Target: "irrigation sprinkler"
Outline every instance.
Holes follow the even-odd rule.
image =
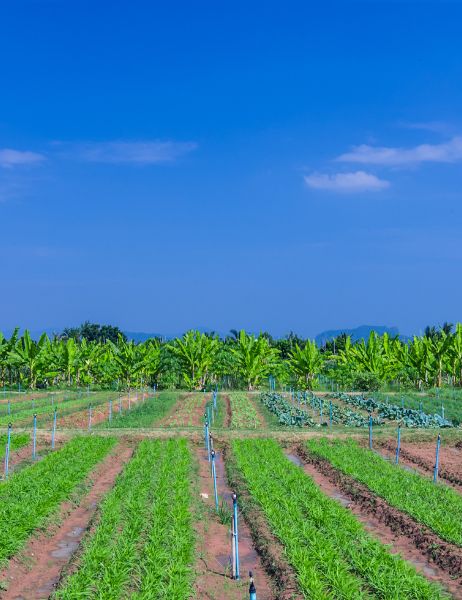
[[[234,579],[238,580],[240,579],[239,558],[239,547],[238,524],[237,497],[237,493],[233,493],[232,497],[233,501],[233,519],[232,524],[233,544],[232,548],[233,552],[233,573]]]
[[[444,406],[445,405],[441,404],[441,415],[444,420],[445,417],[445,411]]]
[[[108,420],[110,424],[112,421],[112,400],[113,399],[109,400],[109,409]]]
[[[57,410],[55,407],[54,411],[53,420],[52,432],[51,443],[51,447],[53,451],[55,448],[55,438],[57,419]]]
[[[332,421],[333,411],[332,402],[330,399],[329,406],[329,426],[332,427]]]
[[[7,410],[7,415],[10,416],[11,414],[11,408],[10,399],[8,399]]]
[[[371,451],[373,447],[372,424],[372,415],[370,415],[369,418],[369,447]]]
[[[216,477],[216,470],[215,459],[216,455],[215,450],[211,450],[212,466],[212,472],[214,487],[214,494],[216,511],[218,512],[219,509],[218,498],[217,482]]]
[[[205,447],[207,450],[208,430],[208,425],[206,417],[205,416],[204,427],[204,439]]]
[[[439,454],[441,442],[441,438],[439,433],[438,435],[436,449],[435,465],[434,470],[434,474],[433,479],[434,483],[437,483],[439,467]]]
[[[37,414],[33,414],[33,440],[32,457],[34,461],[36,458],[36,444],[37,424]]]
[[[88,426],[88,430],[91,431],[92,425],[92,406],[90,403],[89,408],[89,415]]]
[[[399,462],[400,449],[401,439],[401,435],[400,426],[398,426],[397,435],[397,445],[395,455],[395,464],[398,464]]]
[[[323,413],[323,408],[322,399],[320,399],[320,425],[322,425]]]
[[[8,479],[9,469],[9,460],[10,452],[11,438],[11,434],[12,424],[8,422],[8,426],[7,441],[5,454],[4,479]]]
[[[255,585],[254,583],[252,571],[249,571],[250,582],[249,589],[249,600],[257,600],[257,597]]]

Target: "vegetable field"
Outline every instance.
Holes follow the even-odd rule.
[[[438,418],[420,414],[414,421],[412,409],[362,395],[302,392],[220,391],[183,392],[140,389],[122,395],[109,391],[19,397],[0,403],[0,456],[4,471],[0,484],[0,598],[108,599],[174,599],[212,598],[230,600],[249,598],[250,570],[259,600],[285,598],[333,599],[419,599],[462,598],[462,433]],[[395,465],[396,425],[402,425],[402,455]],[[438,446],[438,470],[430,465]]]

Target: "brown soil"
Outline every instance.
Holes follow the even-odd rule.
[[[400,463],[410,466],[422,473],[429,475],[433,475],[435,462],[436,444],[420,443],[405,444],[401,443],[400,454]],[[440,449],[438,477],[451,485],[462,492],[462,453],[458,448],[442,445]],[[383,448],[387,455],[394,458],[396,447],[396,441],[386,440],[379,442],[379,447]]]
[[[462,598],[462,549],[441,539],[428,528],[397,509],[389,505],[382,499],[374,495],[367,487],[337,470],[327,461],[309,454],[301,444],[294,449],[301,459],[305,470],[321,488],[325,485],[337,499],[348,507],[363,523],[372,528],[371,530],[380,540],[392,545],[393,549],[409,561],[429,579],[440,583],[457,598]]]
[[[69,414],[57,419],[57,428],[80,429],[87,430],[89,423],[89,415],[88,406]],[[92,427],[108,420],[109,414],[109,400],[97,405],[92,408]],[[142,401],[142,396],[138,396],[138,401],[135,396],[125,396],[121,398],[122,411],[127,411],[129,407],[133,408]],[[113,402],[112,410],[114,415],[119,413],[119,400],[117,397]]]
[[[57,528],[53,526],[31,539],[21,554],[13,558],[0,575],[0,580],[7,582],[7,591],[0,592],[0,599],[5,600],[37,600],[49,597],[55,590],[63,569],[70,561],[91,521],[95,514],[98,504],[107,491],[111,489],[117,476],[131,456],[134,449],[122,443],[93,471],[89,478],[93,483],[91,489],[77,507],[65,502],[61,508],[59,521],[61,525]]]
[[[197,523],[198,541],[198,558],[196,568],[195,590],[198,598],[220,600],[239,600],[248,599],[249,571],[253,573],[259,600],[274,600],[275,596],[272,590],[267,576],[256,551],[253,546],[249,529],[243,519],[239,519],[239,552],[241,581],[232,580],[231,561],[231,540],[230,523],[226,525],[220,523],[215,513],[215,506],[213,486],[213,481],[206,451],[197,446],[196,454],[199,465],[199,472],[201,500],[205,505],[205,518]],[[224,500],[228,506],[232,506],[231,491],[227,485],[221,453],[217,452],[216,464],[217,476],[217,485],[220,502]]]
[[[15,451],[11,452],[9,460],[9,469],[10,473],[14,472],[17,469],[32,463],[32,443],[28,444]],[[40,440],[37,440],[36,449],[36,461],[41,460],[44,454],[51,450],[51,440],[47,440],[42,437]],[[63,445],[63,440],[56,438],[55,443],[55,450],[57,450]]]
[[[201,392],[187,394],[181,397],[172,409],[172,411],[157,424],[157,427],[202,427],[204,423],[205,404],[210,400],[210,394],[205,394]]]

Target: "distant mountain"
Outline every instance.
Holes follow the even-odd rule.
[[[406,341],[410,338],[404,335],[400,335],[397,327],[378,326],[366,325],[362,325],[352,329],[344,329],[328,330],[318,334],[315,338],[316,343],[320,346],[324,345],[328,341],[344,333],[350,336],[353,342],[362,339],[368,340],[367,339],[373,330],[379,335],[386,333],[393,337],[398,336],[402,341]]]

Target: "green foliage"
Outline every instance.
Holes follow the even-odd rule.
[[[272,392],[261,393],[260,398],[262,402],[270,412],[276,415],[280,425],[287,426],[295,426],[300,427],[307,426],[311,427],[316,426],[314,422],[309,416],[307,412],[293,406],[279,394]]]
[[[178,393],[174,392],[161,392],[154,397],[149,397],[143,401],[139,400],[137,405],[129,411],[126,410],[121,413],[113,411],[112,422],[106,421],[100,424],[97,428],[145,428],[154,426],[156,422],[163,418],[170,410],[178,400]]]
[[[71,338],[79,342],[84,339],[90,342],[105,342],[109,340],[116,344],[120,336],[126,341],[126,336],[117,326],[96,324],[86,321],[78,327],[72,328],[65,328],[61,336],[65,338]]]
[[[13,451],[20,449],[22,447],[27,446],[30,442],[30,435],[26,433],[22,434],[11,434],[10,445],[10,450]],[[7,440],[7,434],[2,434],[0,437],[0,458],[3,458],[5,456]]]
[[[236,440],[232,446],[238,467],[246,481],[248,489],[265,514],[272,530],[284,545],[286,555],[296,572],[300,588],[304,597],[314,600],[324,600],[328,598],[342,598],[357,599],[371,597],[384,598],[415,598],[434,600],[444,597],[438,588],[416,573],[415,569],[396,555],[392,555],[385,546],[370,536],[352,514],[337,502],[324,495],[313,481],[285,457],[280,447],[272,440]]]
[[[186,600],[191,597],[192,564],[194,548],[194,540],[189,509],[191,498],[189,480],[191,468],[191,457],[185,440],[154,441],[145,439],[140,444],[134,457],[128,464],[101,506],[101,519],[93,535],[86,540],[79,569],[65,581],[56,594],[55,598],[70,600],[80,598],[131,598],[140,600],[172,598]]]
[[[41,526],[50,515],[56,510],[62,502],[70,498],[76,487],[89,473],[94,466],[105,457],[116,441],[111,438],[87,437],[79,437],[73,439],[61,449],[48,455],[39,462],[21,470],[0,486],[0,564],[18,552],[34,530]]]
[[[459,516],[462,510],[462,497],[451,488],[443,484],[435,485],[431,479],[409,471],[387,461],[377,454],[359,446],[353,441],[313,439],[306,442],[310,452],[328,460],[336,468],[364,484],[372,491],[384,499],[391,505],[407,513],[420,522],[425,524],[443,539],[462,546],[462,526]]]
[[[192,390],[198,390],[203,389],[209,379],[211,368],[218,351],[219,344],[218,339],[208,336],[197,331],[189,331],[180,339],[175,340],[169,347],[179,360],[181,365],[183,378],[188,388]]]
[[[240,392],[235,392],[230,394],[231,414],[231,428],[236,429],[256,429],[260,422],[256,409],[246,393]]]
[[[380,419],[399,421],[402,425],[412,428],[441,428],[453,426],[451,422],[437,414],[430,415],[420,411],[388,403],[372,398],[368,398],[358,395],[351,395],[343,393],[333,393],[332,397],[339,399],[348,404],[377,414]]]
[[[278,351],[270,346],[268,339],[262,335],[257,337],[247,334],[244,330],[240,330],[237,342],[231,349],[232,354],[234,355],[236,371],[246,385],[248,390],[252,390],[260,384],[263,378],[265,378],[277,368],[278,360]]]
[[[289,366],[290,370],[295,376],[299,388],[303,390],[311,390],[315,387],[316,381],[315,377],[321,372],[323,361],[322,355],[314,341],[308,340],[303,348],[296,344],[294,349],[289,353]]]

